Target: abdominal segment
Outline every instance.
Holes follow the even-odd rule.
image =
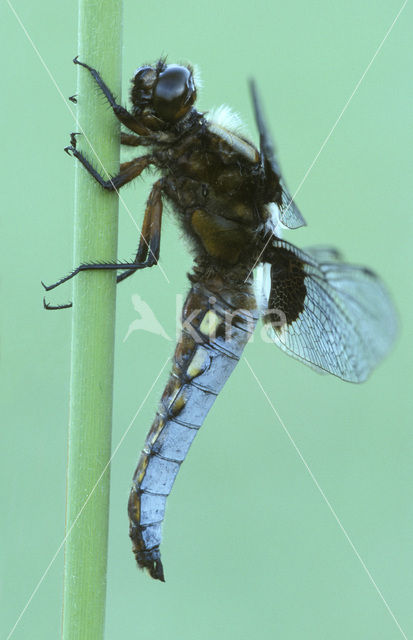
[[[250,283],[239,286],[236,294],[221,283],[219,290],[212,286],[208,288],[200,281],[192,286],[185,303],[182,316],[182,332],[174,354],[172,371],[161,399],[155,419],[148,434],[133,480],[128,509],[133,550],[139,567],[147,569],[154,579],[164,580],[163,566],[160,558],[161,528],[164,517],[166,502],[181,464],[216,397],[236,365],[256,325],[258,314]],[[236,308],[241,302],[243,309]]]

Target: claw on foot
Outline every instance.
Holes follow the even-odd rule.
[[[84,63],[80,61],[79,60],[77,55],[73,60],[73,63],[76,64],[80,65],[90,70],[91,70],[91,67],[85,63]]]
[[[60,310],[70,308],[72,307],[72,302],[60,305],[52,305],[46,301],[45,296],[43,299],[43,308],[46,310]]]
[[[77,132],[72,132],[70,135],[70,145],[66,146],[64,150],[69,156],[71,150],[72,152],[76,150],[77,143],[76,136],[81,135],[81,133]]]

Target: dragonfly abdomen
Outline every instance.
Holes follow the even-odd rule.
[[[135,473],[129,501],[130,534],[138,566],[147,569],[153,578],[164,580],[163,567],[160,559],[161,527],[164,517],[166,502],[181,464],[216,397],[236,365],[256,325],[257,313],[255,299],[249,283],[244,286],[244,290],[235,294],[228,288],[218,294],[208,289],[200,282],[193,285],[184,304],[182,332],[174,354],[173,368],[164,392],[154,421],[150,430]],[[237,309],[234,302],[242,302],[243,309]]]

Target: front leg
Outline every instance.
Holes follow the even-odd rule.
[[[101,77],[97,70],[85,63],[79,61],[77,55],[73,61],[74,63],[82,66],[89,71],[103,93],[108,101],[115,115],[121,123],[131,130],[140,135],[147,136],[151,133],[148,129],[138,122],[137,119],[122,106],[117,103],[115,97]]]
[[[135,158],[128,162],[121,163],[119,173],[108,180],[102,177],[85,156],[76,147],[76,140],[75,136],[80,134],[71,133],[71,144],[64,149],[70,156],[70,152],[80,161],[92,177],[105,189],[111,191],[116,191],[129,182],[140,175],[150,164],[154,164],[154,160],[152,156],[148,155]]]

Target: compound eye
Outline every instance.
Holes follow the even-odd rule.
[[[138,87],[141,89],[147,89],[151,88],[156,77],[156,72],[154,68],[150,66],[143,66],[138,68],[135,72],[133,81],[136,87]]]
[[[165,121],[173,122],[184,116],[195,100],[196,92],[192,74],[188,68],[176,65],[168,65],[164,71],[159,74],[158,78],[153,91],[153,105],[157,115]]]

